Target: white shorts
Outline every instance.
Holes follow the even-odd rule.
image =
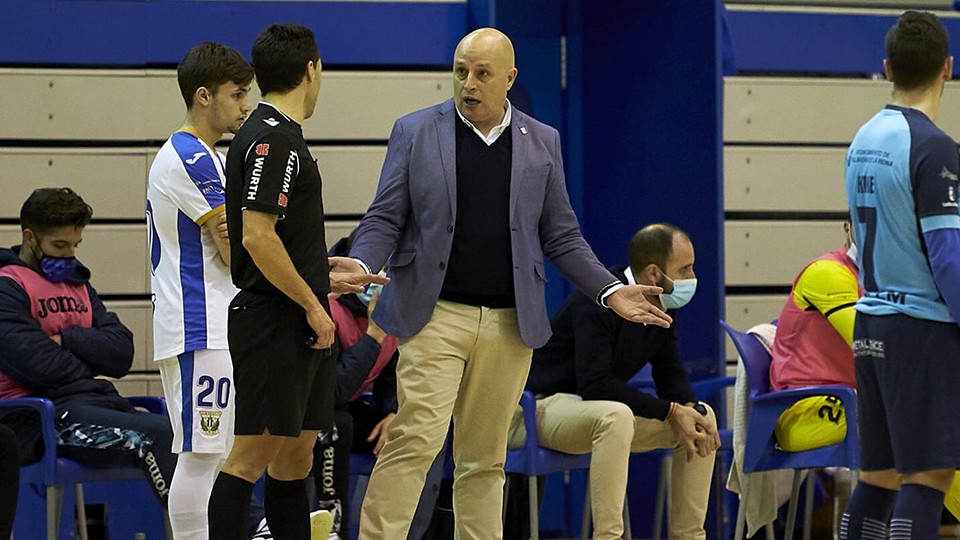
[[[198,350],[181,354],[177,357],[158,361],[162,383],[174,436],[171,450],[176,453],[187,452],[222,454],[229,452],[233,442],[235,392],[233,382],[233,368],[229,350]]]

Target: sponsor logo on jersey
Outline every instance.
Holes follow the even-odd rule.
[[[255,159],[248,186],[247,201],[255,201],[263,168],[264,159],[262,156]]]
[[[64,296],[55,296],[57,297],[42,298],[38,300],[39,307],[36,314],[38,318],[42,319],[46,318],[52,313],[87,313],[89,309],[82,299]]]
[[[267,156],[269,153],[269,149],[270,145],[267,143],[262,143],[257,145],[255,149],[255,153],[260,156]]]
[[[275,126],[279,125],[279,121],[278,121],[271,117],[263,120],[266,124],[272,127],[277,127]]]
[[[219,434],[220,420],[222,411],[213,411],[199,410],[201,434],[208,436],[214,436]]]
[[[289,193],[290,186],[295,168],[298,159],[297,150],[291,150],[289,154],[284,174],[283,185],[282,183],[281,194],[285,194]]]
[[[206,153],[204,152],[198,152],[194,154],[192,158],[189,158],[185,160],[186,163],[190,165],[194,165],[199,159],[206,155]]]
[[[940,177],[946,179],[956,181],[958,180],[958,175],[951,172],[944,166],[940,173]]]

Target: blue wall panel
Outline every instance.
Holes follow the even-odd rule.
[[[518,74],[517,82],[511,98],[514,103],[538,120],[558,129],[562,138],[565,131],[563,100],[563,92],[561,88],[561,37],[563,33],[564,16],[562,3],[555,0],[529,0],[522,2],[496,2],[496,27],[509,36],[514,44]],[[551,264],[547,268],[549,280],[546,290],[547,310],[553,314],[573,288]],[[572,182],[568,182],[575,210],[579,210],[580,205]],[[563,144],[564,159],[568,160],[575,151],[565,140]],[[513,95],[515,91],[524,92],[525,101]],[[521,101],[529,102],[521,105]]]
[[[650,0],[643,2],[613,1],[582,2],[582,116],[584,215],[586,236],[604,263],[626,263],[628,243],[633,233],[645,223],[668,221],[688,231],[696,247],[696,271],[699,278],[698,293],[690,305],[680,311],[677,325],[683,359],[696,371],[718,372],[723,349],[718,324],[723,307],[721,138],[720,1]]]
[[[883,74],[882,61],[884,57],[884,36],[898,18],[893,15],[728,10],[727,15],[737,67],[740,71],[763,72],[858,74]],[[960,19],[943,17],[942,21],[953,38],[951,48],[954,55],[959,51],[957,43],[960,38]],[[960,65],[956,65],[955,76],[960,73]]]
[[[206,40],[222,41],[236,48],[247,57],[256,34],[271,22],[296,22],[312,28],[316,33],[324,62],[333,65],[449,65],[455,45],[466,29],[467,12],[465,3],[327,2],[206,1],[149,0],[133,1],[89,0],[16,0],[4,2],[4,19],[18,24],[7,25],[0,37],[0,64],[61,64],[134,66],[176,64],[193,44]]]

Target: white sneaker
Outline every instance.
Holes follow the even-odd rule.
[[[335,533],[330,532],[333,525],[333,518],[330,512],[326,510],[318,510],[310,513],[311,540],[339,540],[339,536]],[[265,519],[263,519],[253,536],[251,536],[251,540],[273,540],[273,537],[267,524]]]
[[[265,518],[263,518],[260,523],[253,536],[251,536],[251,540],[273,540],[273,537],[270,531]]]
[[[329,540],[333,523],[333,516],[328,510],[318,510],[310,513],[311,536],[311,540]]]

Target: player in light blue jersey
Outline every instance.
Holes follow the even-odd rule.
[[[956,467],[960,466],[960,423],[944,417],[944,412],[955,409],[955,397],[960,389],[960,329],[956,323],[960,310],[960,220],[957,199],[959,163],[957,144],[935,125],[944,85],[954,71],[946,30],[933,14],[907,11],[886,35],[885,76],[894,83],[893,102],[862,126],[851,144],[846,161],[846,188],[859,252],[860,280],[865,292],[858,304],[853,340],[860,412],[861,480],[848,504],[841,522],[841,539],[938,539],[941,510]]]

